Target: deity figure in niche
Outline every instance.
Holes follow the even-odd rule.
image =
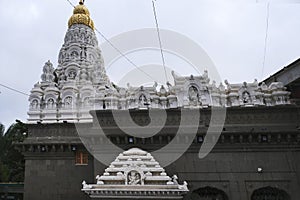
[[[65,107],[66,107],[68,108],[72,106],[72,101],[73,101],[72,97],[69,96],[65,98]]]
[[[87,96],[84,100],[84,104],[83,102],[84,106],[89,106],[90,104],[90,98],[88,97]]]
[[[193,86],[192,85],[189,89],[188,93],[190,102],[197,103],[199,100],[199,93],[197,88]]]
[[[131,171],[128,175],[128,185],[137,185],[141,184],[141,177],[139,173],[135,171]]]
[[[167,91],[163,85],[162,85],[159,92],[159,96],[163,96],[162,97],[167,95]]]
[[[243,103],[250,103],[251,99],[250,100],[250,95],[247,91],[242,94],[242,99]]]
[[[76,72],[77,71],[71,70],[68,74],[69,79],[74,80],[77,75]]]
[[[47,103],[47,108],[49,109],[53,109],[54,107],[54,103],[55,103],[53,99],[51,98],[50,98]]]
[[[147,99],[145,95],[143,94],[141,95],[140,95],[139,99],[139,103],[141,106],[145,106],[147,103]]]
[[[38,107],[38,101],[37,100],[33,100],[31,104],[31,108],[33,109],[37,109]]]

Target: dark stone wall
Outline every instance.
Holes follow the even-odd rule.
[[[268,186],[277,188],[286,191],[291,197],[291,199],[298,199],[300,196],[300,183],[299,177],[300,173],[299,169],[300,159],[300,152],[249,152],[246,151],[242,152],[234,152],[230,153],[226,152],[213,152],[203,159],[199,159],[197,154],[193,153],[186,153],[174,163],[167,167],[166,166],[166,171],[171,175],[176,173],[181,181],[186,180],[189,184],[190,193],[197,189],[209,186],[224,191],[230,200],[249,200],[254,190]],[[256,170],[260,167],[264,170],[260,173]],[[189,193],[185,199],[189,199],[190,195]]]
[[[265,149],[260,151],[248,149],[242,149],[230,152],[226,151],[213,151],[206,157],[202,159],[198,158],[198,153],[191,149],[185,153],[175,162],[165,168],[169,176],[176,174],[179,178],[179,182],[187,181],[190,192],[186,195],[185,199],[191,200],[192,192],[200,188],[211,187],[225,192],[230,200],[251,200],[251,196],[255,190],[266,187],[273,187],[284,191],[290,196],[292,200],[297,200],[300,196],[300,151],[292,151],[279,149],[267,150]],[[97,161],[95,161],[95,174],[102,174],[106,167]],[[259,172],[258,168],[262,168],[263,172]]]
[[[210,118],[210,110],[201,110],[201,117],[199,121],[197,136],[189,149],[177,161],[166,167],[166,171],[171,176],[176,173],[181,181],[188,181],[190,192],[185,199],[192,199],[192,191],[209,186],[225,192],[230,200],[249,200],[253,192],[257,189],[269,186],[282,190],[289,194],[292,200],[297,200],[300,196],[300,108],[295,106],[279,106],[270,108],[261,107],[247,108],[232,108],[227,110],[226,122],[221,136],[212,152],[205,158],[199,159],[198,152],[202,143],[196,140],[199,135],[205,137]],[[74,125],[75,124],[43,124],[29,125],[29,137],[23,142],[22,147],[26,159],[25,174],[25,200],[55,199],[74,200],[88,199],[81,191],[83,179],[90,183],[95,183],[95,176],[103,173],[106,167],[91,157],[87,166],[75,166],[75,151],[71,148],[74,146],[78,149],[84,149]],[[93,116],[98,118],[104,131],[114,144],[124,149],[128,149],[132,147],[138,147],[151,152],[169,143],[176,133],[180,120],[180,110],[169,110],[166,125],[158,135],[144,140],[135,138],[132,144],[128,144],[128,136],[117,128],[110,111],[97,111]],[[141,125],[149,123],[146,111],[132,111],[131,114],[134,121],[141,123]],[[98,127],[94,124],[85,125],[92,128],[92,134],[97,133]],[[99,142],[99,147],[103,150],[105,144]],[[184,142],[186,138],[180,137],[179,142]],[[258,168],[262,168],[262,172],[258,173]]]
[[[80,200],[89,199],[86,195],[81,192],[82,185],[81,184],[83,180],[90,182],[94,182],[94,174],[92,173],[94,170],[93,158],[90,158],[88,165],[75,165],[75,156],[73,152],[68,153],[57,154],[41,153],[37,155],[26,155],[25,172],[25,192],[24,199],[27,200]]]

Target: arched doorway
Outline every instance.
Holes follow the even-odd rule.
[[[290,198],[288,194],[284,191],[277,188],[271,187],[265,187],[256,190],[252,193],[251,200],[290,200]]]
[[[196,190],[193,191],[191,200],[228,200],[228,197],[225,192],[216,188],[210,187],[203,187],[205,188],[200,188]]]

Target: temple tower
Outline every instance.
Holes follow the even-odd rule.
[[[28,113],[29,117],[28,121],[32,123],[38,122],[53,123],[66,121],[71,122],[91,122],[91,117],[88,112],[92,109],[94,104],[91,100],[95,96],[97,92],[111,86],[110,80],[106,74],[104,63],[100,48],[98,46],[98,41],[96,37],[93,20],[91,19],[89,11],[81,0],[79,4],[74,8],[73,13],[68,22],[68,29],[62,46],[59,53],[57,69],[55,69],[50,61],[46,63],[43,69],[43,73],[41,77],[42,81],[36,84],[32,90],[29,100],[30,102],[30,108]]]

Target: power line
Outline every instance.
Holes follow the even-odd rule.
[[[131,64],[140,71],[144,73],[146,75],[152,80],[156,81],[154,77],[153,77],[149,74],[143,70],[141,69],[133,62],[122,52],[108,39],[96,28],[95,27],[95,31],[107,42],[123,57]]]
[[[266,25],[266,31],[264,43],[264,51],[263,60],[262,71],[261,78],[263,78],[263,76],[265,65],[266,60],[267,48],[268,37],[269,27],[270,10],[270,2],[268,2],[267,7]]]
[[[156,26],[157,33],[159,42],[161,55],[162,59],[162,63],[163,63],[164,70],[166,81],[167,82],[168,80],[166,68],[165,63],[165,59],[163,51],[161,38],[159,26],[157,14],[155,5],[154,0],[152,0],[153,13],[154,15]]]
[[[75,5],[69,0],[67,0],[68,3],[74,8],[75,8]]]
[[[8,86],[0,83],[0,87],[1,86],[5,88],[18,93],[26,96],[30,96],[30,95],[26,93],[21,91]]]

